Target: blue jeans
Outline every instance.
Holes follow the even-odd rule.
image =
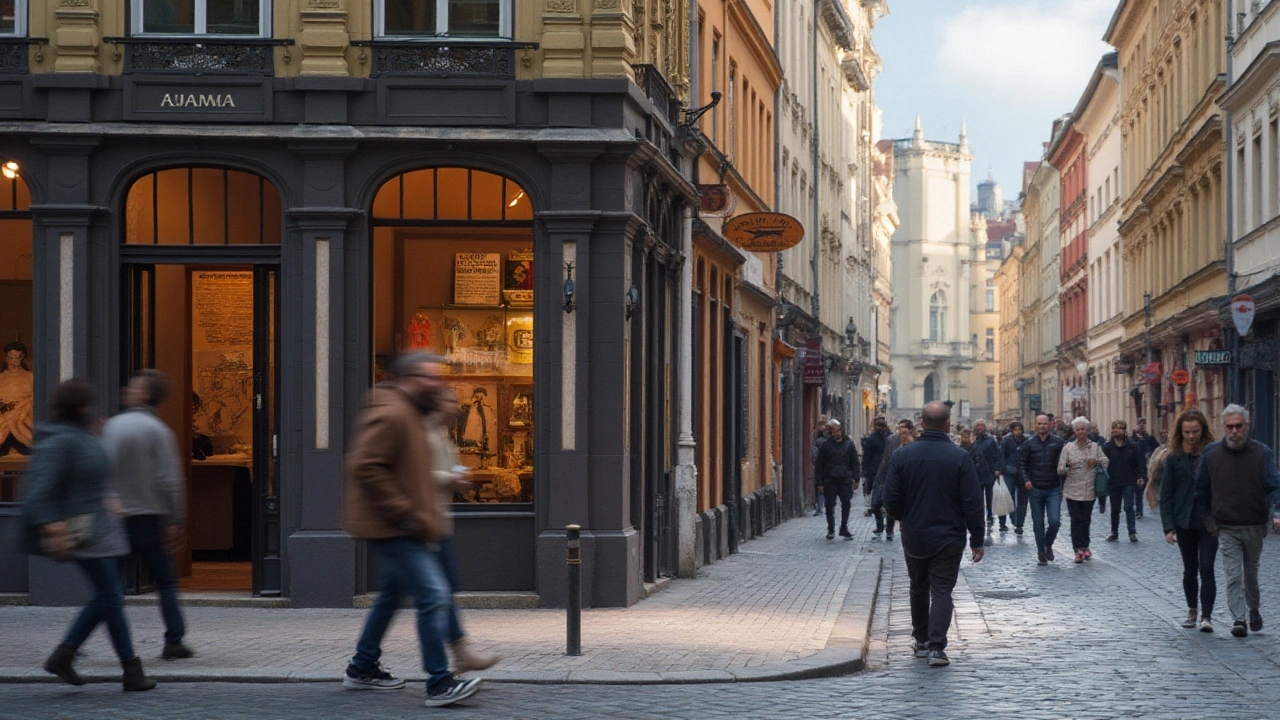
[[[185,622],[178,605],[177,590],[178,586],[170,556],[165,544],[164,528],[159,515],[140,515],[125,518],[125,525],[132,552],[144,562],[148,568],[159,596],[161,613],[165,627],[164,640],[166,644],[180,644],[185,634]]]
[[[1046,489],[1034,488],[1029,491],[1029,499],[1030,509],[1032,516],[1034,533],[1038,551],[1042,553],[1052,546],[1060,527],[1061,521],[1062,488],[1058,487],[1053,489]],[[1046,529],[1046,514],[1048,525]]]
[[[370,611],[351,662],[362,673],[372,672],[381,657],[380,643],[405,593],[414,599],[417,616],[417,629],[422,653],[423,667],[428,674],[427,690],[451,676],[442,638],[448,632],[450,611],[452,604],[451,589],[447,581],[438,551],[421,542],[408,538],[391,538],[369,540],[380,559],[379,595]]]
[[[1005,477],[1004,481],[1015,503],[1015,510],[1009,517],[1015,528],[1019,528],[1023,527],[1027,511],[1028,501],[1028,492],[1023,481],[1018,478],[1013,478]]]
[[[105,621],[117,656],[122,660],[129,660],[135,657],[128,624],[123,609],[123,591],[120,578],[118,558],[96,558],[92,559],[76,559],[77,563],[88,577],[94,589],[94,595],[81,611],[63,639],[62,644],[72,648],[79,648],[99,624]]]

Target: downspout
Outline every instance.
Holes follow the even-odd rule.
[[[1228,303],[1235,294],[1237,289],[1234,251],[1235,215],[1234,158],[1232,112],[1223,108],[1224,171],[1225,179],[1225,240],[1224,253],[1225,257]],[[1224,328],[1232,360],[1227,377],[1225,404],[1238,401],[1238,389],[1241,384],[1241,370],[1239,364],[1240,336],[1233,328]],[[1232,29],[1232,17],[1233,3],[1225,3],[1225,73],[1228,86],[1232,83],[1234,36]]]
[[[819,224],[820,210],[819,175],[820,169],[819,146],[819,132],[820,128],[818,110],[819,106],[818,59],[818,17],[822,0],[815,0],[811,29],[811,97],[810,114],[812,119],[811,152],[811,172],[810,187],[813,194],[812,207],[813,250],[811,262],[813,288],[811,298],[811,313],[819,328],[821,328],[820,307],[820,275],[821,229]]]
[[[677,524],[677,576],[686,578],[694,577],[696,570],[696,557],[697,471],[695,459],[696,441],[692,432],[692,409],[694,402],[692,395],[692,337],[693,319],[692,315],[693,221],[698,211],[698,207],[690,206],[685,208],[681,242],[684,259],[680,272],[679,352],[677,364],[679,408],[677,443],[677,465],[675,475],[675,493]],[[699,96],[699,47],[696,40],[699,36],[697,0],[688,0],[691,33],[690,46],[690,106],[696,108]],[[692,157],[690,174],[693,185],[698,186],[701,152]]]

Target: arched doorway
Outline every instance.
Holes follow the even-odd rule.
[[[280,194],[271,181],[254,173],[230,168],[193,166],[153,170],[135,179],[125,194],[121,243],[121,384],[142,368],[156,368],[172,378],[170,397],[157,408],[157,415],[174,431],[185,475],[188,512],[184,545],[174,556],[184,590],[248,592],[264,596],[281,595],[282,585],[277,417],[278,273],[283,226]],[[144,590],[149,580],[135,570],[128,581],[133,592]]]
[[[936,373],[931,373],[924,379],[924,404],[939,400]]]
[[[535,308],[533,207],[528,195],[516,181],[494,173],[464,167],[432,167],[405,172],[388,179],[377,191],[372,206],[372,383],[380,379],[391,356],[407,349],[423,349],[444,357],[446,382],[463,406],[461,416],[448,430],[471,488],[453,494],[456,542],[465,590],[529,590],[534,588],[535,402],[540,396],[534,385],[534,320]]]
[[[30,193],[17,163],[7,162],[0,169],[0,308],[0,345],[5,356],[0,364],[0,405],[6,409],[0,416],[0,505],[18,502],[21,480],[33,442],[34,410],[34,368],[41,366],[34,363],[32,342],[33,320],[33,230]],[[5,573],[0,572],[0,592],[6,591]],[[13,591],[26,589],[14,585]]]

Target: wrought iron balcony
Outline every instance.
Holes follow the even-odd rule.
[[[118,37],[106,37],[103,41],[124,46],[124,74],[147,73],[198,75],[212,75],[225,74],[270,76],[274,74],[274,47],[278,45],[292,45],[294,41],[287,39],[255,38],[221,39],[194,36],[183,38]]]
[[[637,64],[632,66],[635,73],[635,81],[641,90],[653,103],[658,112],[664,115],[672,126],[678,125],[681,103],[677,93],[657,67],[650,64]]]
[[[0,74],[26,74],[29,70],[28,56],[30,46],[47,44],[47,38],[23,37],[0,37]],[[37,54],[37,60],[41,59]]]
[[[376,77],[398,76],[403,77],[452,77],[514,79],[516,50],[527,51],[537,48],[537,44],[521,42],[452,42],[437,40],[424,41],[406,40],[352,41],[353,46],[367,48],[372,57],[371,76]]]

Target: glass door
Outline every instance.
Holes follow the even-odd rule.
[[[281,535],[278,467],[279,445],[277,401],[278,369],[276,358],[278,327],[278,297],[277,288],[278,266],[255,266],[254,271],[254,445],[253,472],[255,480],[253,579],[253,593],[259,596],[281,596],[282,589]]]

